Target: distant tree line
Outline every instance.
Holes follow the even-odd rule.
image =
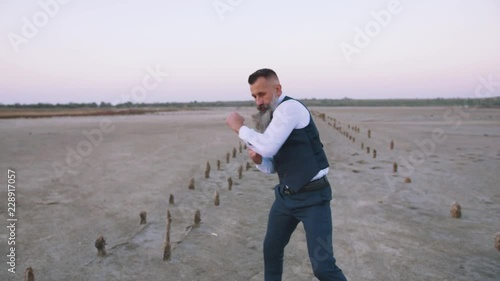
[[[15,104],[0,104],[0,108],[19,108],[62,109],[85,108],[139,108],[162,107],[176,108],[209,107],[217,107],[252,106],[255,104],[251,101],[227,101],[205,102],[200,102],[194,101],[192,102],[178,102],[156,103],[135,103],[129,102],[113,105],[110,103],[102,102],[98,104],[94,102],[92,103],[72,103],[62,104],[58,103],[54,104],[48,103],[26,104],[15,103]]]
[[[307,106],[323,106],[346,107],[414,107],[437,106],[467,106],[474,107],[472,106],[485,107],[500,107],[500,97],[493,97],[495,98],[473,99],[456,98],[448,99],[441,98],[429,99],[389,99],[367,100],[358,100],[345,98],[343,99],[312,99],[302,100]]]
[[[495,107],[500,107],[500,97],[476,99],[453,98],[451,99],[438,98],[434,99],[390,99],[368,100],[359,100],[346,98],[342,99],[300,99],[303,103],[309,106],[353,107],[391,107],[406,106],[411,107],[434,106],[464,106]],[[128,102],[115,105],[106,102],[96,103],[81,103],[53,104],[49,103],[23,104],[18,103],[5,105],[0,103],[0,108],[23,108],[46,109],[62,109],[85,108],[152,108],[150,107],[160,108],[164,107],[169,108],[189,108],[212,107],[248,107],[255,106],[254,101],[226,101],[204,102],[193,101],[191,102],[177,102],[155,103],[136,103]]]

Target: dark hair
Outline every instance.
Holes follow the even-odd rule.
[[[261,77],[268,78],[272,77],[278,79],[278,77],[276,73],[272,69],[264,68],[262,69],[260,69],[251,74],[248,79],[248,83],[251,85],[254,84],[257,79]]]

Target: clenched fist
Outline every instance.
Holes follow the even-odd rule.
[[[230,113],[226,120],[226,124],[233,130],[237,133],[239,133],[239,129],[243,126],[244,122],[244,118],[239,114],[237,112],[233,112],[231,113]]]

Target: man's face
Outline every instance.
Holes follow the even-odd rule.
[[[281,95],[281,86],[278,81],[271,78],[267,79],[264,77],[259,77],[250,87],[251,92],[252,96],[255,100],[257,108],[259,112],[264,113],[276,105],[274,104],[279,96]]]

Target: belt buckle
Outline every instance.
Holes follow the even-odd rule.
[[[291,189],[286,185],[285,184],[283,191],[283,193],[287,195],[291,195],[292,193]]]

